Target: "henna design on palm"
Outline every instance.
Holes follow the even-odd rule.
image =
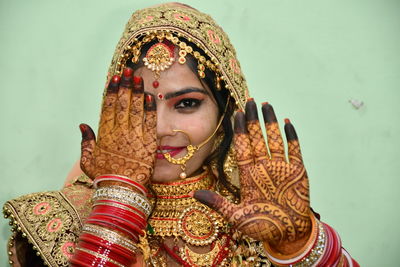
[[[256,103],[250,99],[246,105],[246,113],[239,111],[235,117],[235,135],[234,139],[237,163],[239,168],[241,188],[241,204],[234,204],[216,193],[204,190],[194,192],[194,198],[218,211],[242,233],[257,240],[266,242],[281,251],[289,251],[292,244],[305,239],[310,234],[311,228],[309,201],[309,187],[307,175],[303,163],[297,136],[293,126],[288,119],[285,124],[285,131],[288,144],[288,161],[285,155],[284,144],[274,111],[270,104],[264,103],[262,108],[266,129],[268,145],[266,145],[258,118]]]
[[[80,127],[82,133],[81,156],[81,168],[90,178],[94,178],[100,175],[107,174],[114,174],[126,176],[144,185],[148,183],[152,172],[155,159],[156,146],[156,108],[155,99],[149,95],[144,96],[143,82],[140,77],[132,77],[132,69],[124,69],[122,79],[118,76],[114,76],[111,80],[108,86],[102,108],[97,140],[93,131],[87,124],[81,124]]]

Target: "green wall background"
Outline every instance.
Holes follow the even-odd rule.
[[[296,126],[301,140],[305,161],[310,177],[312,206],[340,233],[345,247],[364,266],[399,266],[400,258],[399,198],[400,174],[399,154],[400,76],[400,0],[326,0],[204,1],[187,0],[187,3],[213,16],[227,32],[236,48],[253,97],[259,102],[268,101],[273,104],[279,118],[289,117]],[[130,0],[122,1],[0,0],[0,180],[0,203],[26,193],[60,188],[69,169],[79,156],[80,140],[78,124],[84,122],[97,127],[102,90],[108,65],[123,28],[132,11],[158,3],[158,1]],[[6,241],[10,233],[5,219],[0,224],[0,266],[7,266]],[[364,106],[357,110],[349,102],[349,98],[364,101]]]

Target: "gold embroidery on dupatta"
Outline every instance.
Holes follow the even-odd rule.
[[[45,264],[49,266],[69,266],[69,258],[73,255],[76,243],[82,228],[82,222],[87,215],[91,208],[90,202],[92,191],[89,187],[91,185],[89,181],[85,180],[84,175],[77,178],[76,183],[63,189],[62,191],[55,191],[29,194],[7,202],[3,208],[3,212],[6,218],[10,218],[11,232],[22,231],[22,236],[26,238],[28,242],[32,244],[32,248],[42,259]]]

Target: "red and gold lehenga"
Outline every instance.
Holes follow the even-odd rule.
[[[190,192],[203,189],[217,192],[232,201],[236,201],[232,194],[218,184],[218,180],[208,165],[200,175],[169,183],[152,183],[153,191],[147,196],[153,208],[146,228],[148,247],[148,251],[140,250],[138,245],[129,242],[123,245],[146,256],[138,259],[142,261],[144,266],[167,266],[169,257],[182,266],[271,266],[270,257],[265,251],[262,243],[247,237],[236,230],[215,211],[188,195]],[[199,61],[199,76],[206,67],[216,72],[217,87],[224,85],[230,92],[236,103],[237,109],[244,109],[248,94],[247,86],[234,50],[227,36],[211,17],[185,5],[177,4],[166,4],[137,11],[132,15],[118,44],[110,66],[107,81],[115,74],[121,74],[127,59],[139,56],[140,46],[155,39],[166,39],[180,48],[179,56],[190,54]],[[4,206],[4,214],[10,221],[12,235],[9,241],[10,264],[17,259],[19,266],[68,266],[70,258],[74,255],[76,244],[82,231],[106,236],[106,233],[98,233],[96,227],[85,226],[85,220],[90,213],[93,205],[92,198],[94,191],[93,180],[83,174],[74,179],[60,191],[51,191],[26,195],[9,201]],[[331,228],[319,222],[314,225],[316,230],[313,242],[308,251],[291,266],[318,266],[320,259],[335,253],[331,266],[358,266],[341,247],[338,235],[334,236],[336,251],[332,250]],[[232,158],[226,159],[227,173],[233,174]],[[273,258],[274,264],[284,266],[283,262]],[[123,266],[116,263],[107,266]]]

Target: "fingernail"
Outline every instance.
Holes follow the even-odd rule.
[[[284,119],[285,124],[291,123],[289,119],[287,118]]]
[[[254,98],[250,97],[252,98],[248,98],[247,101],[247,102],[252,101],[254,101]]]
[[[262,110],[263,116],[264,118],[264,122],[267,123],[272,123],[277,122],[277,120],[273,107],[268,103],[264,104],[263,103]]]
[[[258,115],[257,106],[254,100],[248,100],[245,107],[246,113],[245,112],[246,120],[249,121],[254,121],[258,120]]]
[[[120,85],[123,87],[131,88],[133,87],[132,80],[132,76],[133,70],[130,68],[126,68],[125,70],[124,68],[122,79]]]
[[[131,68],[125,68],[123,72],[124,77],[128,78],[132,76],[133,72],[133,69]]]
[[[191,197],[194,197],[194,191],[191,191],[187,194]]]
[[[146,103],[151,103],[153,100],[153,96],[148,94],[146,94],[145,99]]]
[[[115,93],[117,92],[119,88],[119,84],[121,79],[121,77],[117,75],[114,75],[111,79],[107,89],[108,92]]]
[[[111,82],[115,84],[119,84],[119,83],[121,79],[121,77],[117,75],[114,75],[111,80]]]
[[[136,85],[141,85],[142,79],[140,76],[134,76],[133,78],[135,86]]]
[[[87,137],[87,128],[85,124],[80,124],[79,127],[81,132],[82,138],[82,139],[86,139]]]
[[[146,110],[151,111],[157,110],[156,109],[156,104],[155,99],[152,95],[146,94],[145,97],[145,104],[146,102],[145,106]]]
[[[86,129],[84,124],[80,124],[79,127],[82,134],[85,130]]]
[[[238,112],[235,117],[234,129],[235,133],[246,133],[247,131],[246,124],[246,120],[245,116],[243,112]]]
[[[297,134],[293,125],[289,122],[290,123],[286,123],[284,127],[286,137],[288,141],[297,140],[298,140],[298,138]]]
[[[142,78],[139,76],[134,76],[133,79],[134,84],[133,88],[134,93],[138,93],[139,94],[143,93],[144,89],[142,85]]]

